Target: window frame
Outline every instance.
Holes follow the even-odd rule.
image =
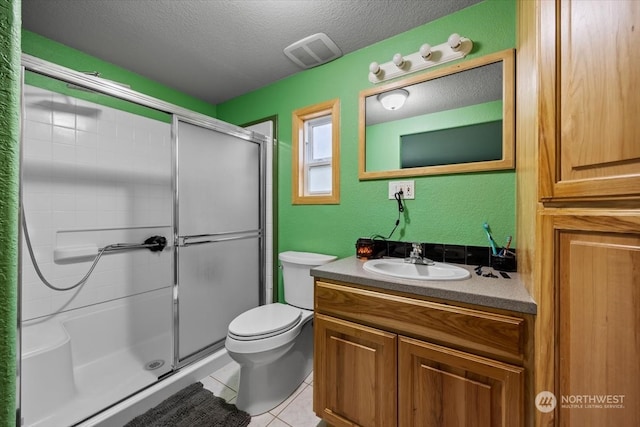
[[[340,144],[339,99],[334,99],[309,106],[293,111],[292,116],[293,129],[292,134],[292,204],[339,204],[340,198],[339,188],[340,170]],[[313,162],[307,162],[307,156],[311,150],[304,139],[307,122],[323,117],[331,117],[331,140],[332,153],[330,161],[326,159]],[[331,193],[310,194],[307,190],[309,167],[327,165],[331,165]]]

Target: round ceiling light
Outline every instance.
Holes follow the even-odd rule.
[[[397,89],[392,91],[386,92],[379,94],[377,98],[384,108],[388,110],[397,110],[403,106],[409,94],[406,90],[402,89]]]

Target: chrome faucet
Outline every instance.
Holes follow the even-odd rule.
[[[412,243],[412,249],[408,258],[404,258],[406,263],[416,264],[429,265],[433,265],[436,263],[429,259],[422,256],[422,248],[421,244],[417,243]]]

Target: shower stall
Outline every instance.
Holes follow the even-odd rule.
[[[223,346],[228,324],[238,314],[265,302],[265,227],[266,137],[136,92],[93,75],[86,75],[24,55],[21,163],[21,236],[19,332],[21,357],[19,405],[22,426],[117,425],[223,365],[228,360]]]

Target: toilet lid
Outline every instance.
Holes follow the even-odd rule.
[[[252,340],[270,337],[284,332],[292,328],[298,324],[301,318],[301,310],[289,305],[278,303],[274,303],[257,307],[243,313],[234,319],[229,325],[228,331],[229,335],[239,340]]]

